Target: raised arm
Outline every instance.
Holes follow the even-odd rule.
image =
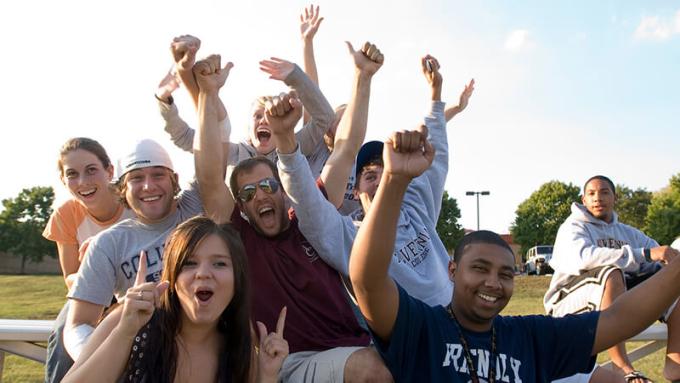
[[[200,49],[201,41],[197,37],[189,35],[183,35],[174,38],[170,48],[175,62],[175,69],[177,74],[186,88],[192,99],[197,110],[198,110],[199,87],[192,70],[195,63],[196,53]],[[226,109],[219,98],[217,101],[218,115],[218,120],[221,121],[226,118]]]
[[[619,296],[610,307],[600,313],[592,352],[593,356],[639,333],[661,316],[665,309],[667,309],[680,294],[680,257],[675,256],[665,267],[643,283]]]
[[[146,256],[143,252],[140,258],[139,269],[134,285],[127,291],[122,310],[117,310],[108,316],[96,329],[83,351],[65,377],[62,382],[117,382],[125,371],[135,337],[139,331],[150,319],[155,308],[159,306],[160,296],[168,287],[167,280],[157,285],[153,282],[145,283],[146,269]]]
[[[172,96],[174,92],[180,85],[181,80],[176,72],[176,63],[168,72],[159,83],[155,93],[161,116],[165,122],[165,131],[169,134],[172,141],[176,146],[191,153],[193,145],[194,131],[179,115],[177,107]]]
[[[278,165],[278,171],[283,187],[287,194],[297,217],[299,229],[324,261],[344,276],[348,276],[348,260],[349,254],[356,230],[350,218],[342,216],[334,205],[328,201],[316,185],[312,172],[307,161],[300,151],[294,131],[295,124],[283,126],[279,123],[274,127],[270,123],[270,127],[277,143]]]
[[[444,115],[444,104],[441,100],[441,93],[443,81],[438,60],[429,54],[421,58],[421,69],[430,87],[431,95],[430,109],[424,120],[428,130],[428,139],[437,151],[431,167],[412,183],[409,193],[416,193],[418,198],[428,211],[430,219],[436,222],[440,212],[445,181],[448,173],[449,159],[449,146]]]
[[[230,61],[222,68],[220,55],[213,55],[204,60],[197,62],[193,69],[199,89],[198,106],[199,130],[194,149],[195,170],[201,196],[207,216],[219,224],[229,222],[234,206],[234,200],[224,180],[228,153],[224,153],[224,147],[228,148],[228,145],[222,146],[218,120],[219,97],[218,92],[224,84],[233,65]]]
[[[412,179],[423,173],[432,163],[434,156],[434,149],[426,139],[426,129],[423,125],[418,131],[414,131],[394,133],[384,146],[383,152],[384,170],[376,195],[356,237],[350,258],[349,269],[354,291],[361,311],[372,330],[381,340],[389,340],[395,323],[399,306],[399,295],[395,282],[387,275],[393,253],[400,207],[408,186]]]
[[[188,49],[187,46],[200,46],[200,41],[190,36],[184,36],[176,39],[171,45],[173,56],[176,62],[160,82],[155,93],[161,115],[165,123],[164,130],[169,134],[172,141],[176,146],[185,151],[189,152],[193,152],[195,130],[188,125],[180,116],[176,103],[172,95],[184,80],[182,80],[178,72],[179,69],[194,63],[195,53],[196,48]],[[222,141],[225,147],[230,145],[228,132],[230,129],[228,115],[220,100],[220,123],[222,131]],[[193,74],[187,78],[186,70],[182,68],[182,72],[186,79],[184,83],[192,82],[192,86],[196,86]],[[181,41],[184,39],[194,39],[199,42],[191,42]],[[191,65],[188,70],[191,71]],[[224,148],[225,151],[230,148]]]
[[[303,126],[296,134],[302,153],[306,156],[312,154],[317,146],[323,139],[324,134],[328,131],[335,118],[335,114],[332,108],[320,90],[298,66],[288,61],[273,57],[269,60],[260,61],[260,69],[269,74],[271,79],[283,81],[293,90],[296,92],[304,107],[311,116],[311,121]]]
[[[445,120],[448,122],[459,113],[463,111],[467,106],[470,98],[474,90],[474,79],[471,79],[470,84],[466,85],[459,98],[459,104],[455,106],[451,106],[445,109]]]
[[[313,83],[314,82],[317,86],[319,85],[317,69],[315,60],[313,43],[314,37],[324,17],[319,17],[319,5],[315,6],[310,4],[309,8],[305,8],[303,13],[300,16],[300,30],[303,47],[303,63],[304,71]],[[303,124],[306,124],[311,118],[305,110],[303,118]]]
[[[355,73],[351,98],[341,119],[335,136],[333,151],[323,168],[321,178],[325,185],[329,201],[338,209],[342,203],[347,182],[358,152],[364,140],[366,132],[368,115],[371,83],[373,75],[379,70],[384,61],[384,56],[374,44],[366,42],[360,50],[355,51],[350,43],[346,42],[355,67]]]

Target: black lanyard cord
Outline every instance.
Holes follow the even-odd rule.
[[[459,334],[460,341],[464,351],[466,360],[472,383],[479,383],[479,377],[475,366],[473,362],[472,357],[468,343],[464,336],[458,321],[453,311],[452,304],[450,303],[447,308],[449,314]],[[490,372],[489,383],[495,383],[496,342],[496,336],[495,327],[492,323],[491,349]]]

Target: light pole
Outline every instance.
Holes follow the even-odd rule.
[[[480,227],[479,210],[479,195],[490,195],[490,191],[466,191],[466,195],[469,196],[476,195],[477,213],[477,229],[479,232]]]

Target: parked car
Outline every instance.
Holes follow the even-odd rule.
[[[525,270],[528,275],[544,275],[553,273],[552,268],[548,265],[553,251],[553,246],[543,245],[535,246],[529,249],[526,255]]]

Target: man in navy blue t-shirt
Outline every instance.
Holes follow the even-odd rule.
[[[456,249],[454,259],[449,265],[449,275],[455,286],[452,301],[448,306],[431,307],[410,296],[388,276],[401,200],[410,181],[429,168],[434,154],[425,127],[421,126],[418,130],[394,133],[383,147],[384,174],[370,210],[364,220],[355,241],[350,259],[350,275],[359,306],[372,332],[377,348],[396,381],[459,382],[546,382],[592,370],[596,354],[639,332],[652,323],[680,293],[680,261],[676,260],[636,289],[626,292],[608,310],[558,318],[543,316],[504,317],[497,314],[507,305],[512,295],[514,280],[514,257],[511,249],[497,234],[487,231],[479,231],[466,235]]]

